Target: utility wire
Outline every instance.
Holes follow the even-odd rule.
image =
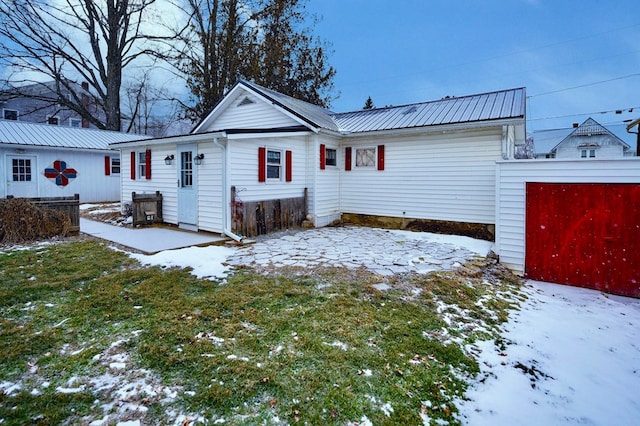
[[[527,98],[531,98],[536,97],[572,90],[580,88],[592,86],[609,82],[614,81],[625,79],[633,77],[640,76],[640,72],[635,74],[632,74],[625,76],[618,77],[606,80],[589,83],[557,90],[546,92],[536,94],[527,96]]]

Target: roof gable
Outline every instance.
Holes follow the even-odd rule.
[[[612,132],[590,117],[586,120],[560,141],[550,152],[556,152],[558,148],[563,145],[584,146],[618,145],[622,145],[625,152],[631,147]]]
[[[245,108],[245,112],[257,109],[266,105],[276,109],[276,111],[284,117],[270,116],[276,120],[271,127],[282,127],[303,126],[310,130],[317,131],[321,128],[337,130],[337,127],[331,118],[329,110],[282,94],[249,82],[240,80],[196,128],[192,133],[199,133],[207,131],[222,131],[264,128],[264,123],[252,121],[248,123],[243,123],[241,127],[227,127],[228,123],[237,124],[235,120],[224,120],[222,116],[228,115],[234,107]]]

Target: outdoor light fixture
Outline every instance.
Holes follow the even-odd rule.
[[[174,159],[175,158],[173,154],[166,156],[164,160],[166,165],[171,165]]]
[[[201,153],[197,155],[194,160],[196,165],[201,165],[204,158],[204,153]]]

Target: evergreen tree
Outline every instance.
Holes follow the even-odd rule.
[[[375,106],[373,102],[371,97],[369,96],[366,101],[363,107],[364,110],[373,109],[375,108]]]

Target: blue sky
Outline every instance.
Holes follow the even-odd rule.
[[[332,109],[339,112],[360,109],[369,95],[377,107],[440,99],[445,96],[459,96],[517,87],[527,87],[528,131],[553,128],[570,127],[573,122],[581,122],[590,116],[603,125],[621,125],[624,121],[640,117],[640,11],[635,0],[596,1],[542,0],[308,0],[307,11],[321,18],[314,28],[315,34],[332,45],[329,61],[337,70],[334,94],[340,96],[332,102]]]

